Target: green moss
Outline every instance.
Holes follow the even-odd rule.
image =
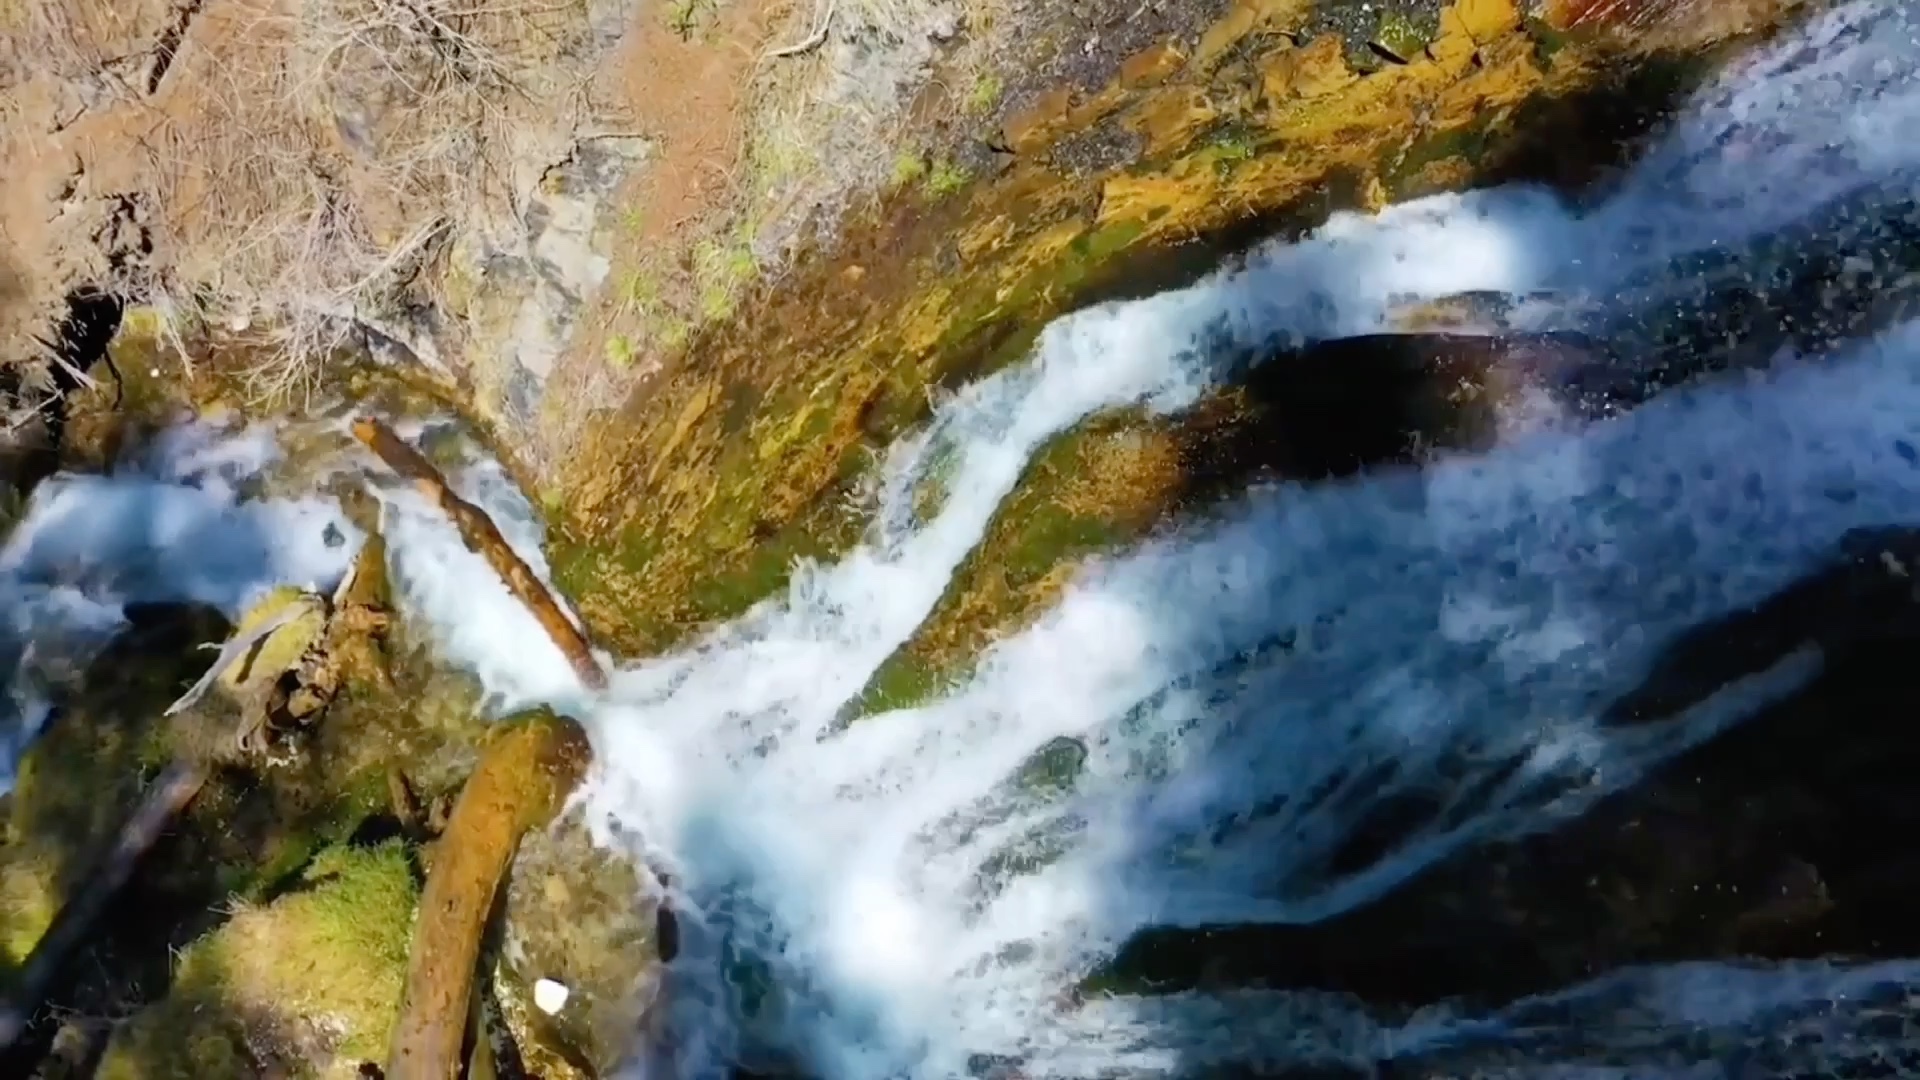
[[[894,160],[890,174],[891,185],[895,188],[906,188],[917,184],[927,174],[928,166],[925,156],[915,151],[902,151]]]
[[[58,865],[47,853],[10,846],[0,852],[0,987],[5,985],[4,975],[20,967],[51,923],[61,902],[56,881]]]
[[[182,951],[168,996],[147,1007],[116,1031],[97,1074],[104,1080],[224,1080],[284,1069],[284,1075],[320,1077],[354,1076],[360,1062],[383,1058],[399,1009],[417,889],[408,850],[397,841],[370,848],[335,847],[318,854],[291,891],[266,906],[240,905],[229,921]]]
[[[731,314],[743,288],[757,270],[757,265],[749,244],[743,241],[726,244],[708,241],[695,249],[695,277],[701,316],[709,320],[722,320]]]
[[[941,670],[928,660],[898,651],[880,666],[859,696],[850,703],[847,712],[849,718],[863,717],[920,706],[936,699],[954,683],[954,673]]]
[[[1211,165],[1221,176],[1231,173],[1236,166],[1254,159],[1258,152],[1258,144],[1254,136],[1242,126],[1237,124],[1224,126],[1206,140],[1195,156],[1196,161]]]
[[[1555,29],[1551,24],[1537,17],[1528,17],[1523,21],[1526,31],[1535,44],[1536,55],[1544,62],[1550,62],[1557,53],[1572,43],[1573,37],[1571,33]]]
[[[1383,14],[1371,39],[1372,44],[1401,62],[1408,62],[1418,56],[1433,39],[1438,30],[1438,9],[1431,11],[1409,10],[1394,10]]]
[[[1052,600],[1081,559],[1135,540],[1169,509],[1180,485],[1169,442],[1147,429],[1145,418],[1133,409],[1099,416],[1052,440],[1036,457],[980,543],[956,573],[945,594],[917,633],[879,668],[848,711],[850,719],[923,703],[969,674],[983,648],[1019,627]]]
[[[1490,111],[1481,114],[1466,125],[1429,134],[1415,140],[1387,161],[1381,179],[1391,193],[1400,194],[1429,164],[1451,158],[1459,158],[1475,163],[1484,156],[1497,135],[1497,115]]]
[[[934,163],[925,178],[923,186],[926,193],[929,197],[936,200],[945,198],[956,193],[965,187],[969,179],[967,172],[957,164],[942,158]]]
[[[615,334],[608,338],[605,347],[606,360],[609,364],[619,370],[626,370],[632,366],[636,353],[635,347],[631,338],[624,334]]]
[[[990,113],[999,103],[1004,91],[1004,85],[1001,79],[996,73],[988,72],[982,74],[974,81],[967,94],[965,103],[968,111],[977,115]]]
[[[665,17],[668,28],[686,40],[694,37],[713,10],[713,0],[670,0],[665,10]]]

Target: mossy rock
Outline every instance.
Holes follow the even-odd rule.
[[[282,896],[262,906],[243,905],[221,926],[182,951],[168,995],[142,1010],[115,1032],[97,1075],[103,1080],[238,1080],[266,1075],[323,1078],[361,1076],[360,1063],[381,1059],[397,1018],[418,891],[408,849],[397,840],[372,847],[335,847],[319,853]]]
[[[295,667],[311,646],[319,642],[326,629],[329,604],[325,598],[298,586],[284,585],[275,588],[242,615],[234,631],[235,637],[244,636],[274,619],[285,620],[252,648],[246,657],[221,673],[219,682],[223,688],[237,695],[243,695]]]
[[[145,777],[169,759],[169,732],[158,722],[164,709],[203,672],[214,654],[197,648],[201,643],[221,641],[227,634],[227,620],[215,609],[190,605],[151,605],[130,611],[131,625],[115,637],[87,667],[60,712],[21,757],[5,823],[5,847],[0,849],[0,876],[42,872],[52,874],[51,891],[63,895],[84,870],[84,863],[111,836],[137,801]],[[14,884],[7,892],[22,895],[35,891]]]
[[[875,674],[852,707],[854,717],[921,704],[966,675],[980,650],[999,636],[1023,626],[1059,596],[1083,559],[1140,538],[1174,506],[1182,484],[1180,449],[1169,425],[1134,408],[1096,416],[1052,440],[1034,456],[1015,492],[1005,501],[981,542],[958,569],[943,596],[919,630]]]
[[[61,900],[56,884],[59,866],[51,854],[43,850],[16,850],[11,845],[0,855],[0,969],[0,989],[7,983],[4,972],[18,971],[53,920]]]
[[[656,893],[644,881],[645,873],[624,856],[594,844],[577,810],[544,829],[526,835],[513,865],[507,895],[504,946],[498,971],[503,1010],[529,1069],[543,1075],[612,1075],[645,1025],[657,991],[663,913]],[[539,979],[549,979],[567,988],[567,1001],[551,1015],[533,1006],[532,988]],[[672,949],[671,929],[665,947]]]
[[[1088,559],[1136,544],[1156,532],[1209,513],[1258,482],[1323,480],[1370,468],[1416,463],[1435,453],[1485,449],[1531,391],[1538,390],[1572,414],[1582,405],[1576,379],[1584,371],[1607,369],[1603,355],[1577,336],[1421,333],[1372,335],[1319,343],[1254,364],[1238,382],[1210,390],[1193,406],[1175,415],[1154,415],[1137,407],[1098,414],[1055,438],[1039,451],[926,620],[878,670],[849,708],[849,718],[921,704],[968,676],[984,648],[1029,624],[1053,604]]]
[[[488,726],[478,712],[480,690],[471,678],[433,663],[429,650],[415,646],[400,653],[391,686],[351,679],[289,762],[264,768],[221,765],[129,887],[129,915],[115,918],[73,969],[83,975],[73,987],[56,991],[55,1004],[103,1014],[139,1004],[138,988],[164,985],[170,950],[191,941],[229,904],[259,903],[299,883],[315,853],[344,842],[393,808],[390,773],[404,767],[414,792],[429,799],[453,789],[471,767]],[[211,749],[230,750],[241,710],[232,692],[212,692],[177,716],[161,714],[209,665],[231,628],[215,610],[168,605],[134,609],[126,629],[82,672],[61,713],[22,757],[16,789],[6,801],[5,844],[0,849],[0,980],[30,952],[64,900],[130,813],[148,779],[179,755],[212,761]],[[278,603],[303,603],[304,592],[290,588],[277,591],[247,616],[254,626]]]

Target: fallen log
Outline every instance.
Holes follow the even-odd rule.
[[[86,943],[105,908],[126,883],[141,860],[158,843],[168,827],[202,789],[209,775],[206,767],[196,762],[176,761],[151,784],[132,817],[122,826],[111,848],[106,851],[66,901],[25,962],[13,995],[0,1005],[0,1053],[10,1048],[25,1030],[33,1014],[47,1001],[73,954]]]
[[[520,601],[527,606],[570,663],[583,684],[594,691],[604,690],[608,680],[582,630],[562,611],[547,588],[515,552],[486,513],[454,492],[433,464],[378,419],[363,417],[353,423],[353,434],[398,475],[412,482],[416,489],[433,501],[454,523],[468,549],[482,555]]]
[[[592,754],[584,731],[572,720],[541,708],[505,723],[505,729],[490,743],[457,800],[433,856],[419,910],[400,1015],[390,1049],[386,1080],[452,1080],[460,1073],[485,927],[503,880],[524,833],[550,822],[584,775]]]

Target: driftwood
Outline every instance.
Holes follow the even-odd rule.
[[[481,509],[467,502],[452,490],[438,470],[423,456],[378,419],[362,417],[353,423],[353,434],[397,474],[408,480],[451,518],[467,547],[485,558],[518,599],[527,606],[571,664],[582,683],[595,692],[606,688],[607,678],[582,630],[563,612],[543,583],[512,549],[493,522]]]
[[[584,732],[576,722],[542,709],[510,722],[488,747],[462,791],[434,851],[412,943],[402,1007],[390,1049],[386,1080],[450,1080],[459,1075],[485,927],[504,877],[524,833],[549,822],[584,775],[592,754]]]
[[[121,829],[112,847],[103,855],[64,904],[27,959],[11,999],[0,1004],[0,1052],[10,1048],[26,1028],[33,1013],[45,1003],[72,954],[84,944],[107,905],[120,890],[144,856],[157,844],[169,825],[199,793],[209,775],[201,764],[176,761],[152,783],[134,814]]]

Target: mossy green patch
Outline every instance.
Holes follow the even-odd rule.
[[[967,91],[965,103],[968,111],[977,115],[983,115],[991,112],[999,103],[1004,92],[1004,83],[998,75],[992,72],[986,72],[977,77]]]
[[[890,170],[891,185],[896,189],[910,187],[918,183],[927,174],[928,164],[925,155],[916,151],[904,150],[896,156]]]
[[[227,922],[182,951],[169,992],[118,1029],[100,1065],[101,1080],[221,1080],[273,1074],[301,1077],[356,1077],[361,1062],[383,1058],[398,1013],[417,891],[408,848],[395,840],[375,847],[335,847],[317,854],[292,888],[267,905],[241,904]]]
[[[924,179],[924,189],[930,198],[941,199],[957,193],[965,187],[969,179],[968,174],[964,168],[950,160],[942,159],[934,162]]]
[[[1418,56],[1437,33],[1439,22],[1437,9],[1432,11],[1409,9],[1405,10],[1390,10],[1382,15],[1369,43],[1385,52],[1397,62],[1405,63]]]
[[[914,636],[879,668],[849,710],[854,717],[921,704],[966,675],[986,645],[1025,624],[1056,597],[1084,558],[1135,540],[1172,509],[1182,487],[1177,445],[1163,425],[1132,409],[1101,415],[1052,440],[1037,456],[979,544],[957,572],[944,595]]]

